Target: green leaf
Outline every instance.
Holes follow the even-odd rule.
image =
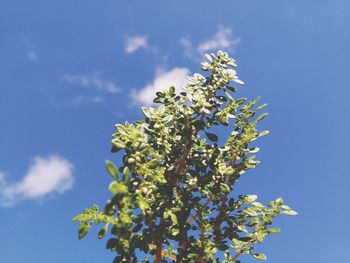
[[[244,82],[241,80],[237,79],[233,79],[233,81],[241,85],[244,85]]]
[[[178,220],[176,215],[172,213],[171,212],[170,216],[173,223],[173,224],[178,225]]]
[[[266,103],[264,104],[263,104],[257,107],[256,110],[259,110],[266,107],[268,104]]]
[[[142,211],[144,212],[149,206],[149,204],[145,201],[141,199],[139,200],[138,201],[138,206],[141,210]]]
[[[132,233],[133,231],[134,233],[140,231],[143,225],[140,223],[139,223],[132,229]]]
[[[130,171],[129,167],[125,166],[123,170],[123,174],[127,176],[129,176],[130,172]]]
[[[141,107],[141,110],[144,115],[148,118],[151,118],[151,114],[149,110],[149,108],[145,107]]]
[[[227,184],[221,183],[220,186],[220,190],[225,193],[226,193],[230,192],[230,188]]]
[[[78,238],[81,239],[85,237],[89,231],[91,227],[91,223],[83,222],[81,222],[78,227]]]
[[[258,96],[258,97],[254,99],[255,100],[250,103],[253,105],[254,105],[258,102],[260,101],[260,96]]]
[[[225,91],[224,92],[229,99],[234,102],[235,100],[234,99],[229,92]]]
[[[115,250],[116,248],[119,244],[118,239],[116,238],[112,238],[108,240],[106,247],[108,249]]]
[[[106,236],[108,228],[108,224],[106,224],[98,233],[98,238],[101,239]]]
[[[163,92],[156,92],[156,96],[162,98],[166,97],[165,96]]]
[[[109,190],[114,194],[123,194],[127,192],[128,190],[126,186],[121,182],[113,181],[109,186]]]
[[[159,97],[156,98],[152,101],[155,103],[161,103],[162,99]]]
[[[233,92],[237,92],[237,89],[234,87],[230,86],[226,86],[227,89]]]
[[[239,99],[235,102],[235,103],[239,105],[243,104],[247,99],[248,98],[241,98]]]
[[[119,152],[121,149],[122,148],[118,148],[114,145],[112,145],[111,152],[114,153]]]
[[[280,233],[281,231],[281,229],[279,228],[271,228],[267,230],[271,233]]]
[[[125,143],[120,140],[116,139],[115,138],[112,142],[112,144],[116,147],[116,151],[118,151],[118,150],[126,148],[126,147]]]
[[[247,202],[252,203],[253,202],[258,198],[257,195],[247,195],[246,194]]]
[[[255,258],[261,260],[266,260],[267,258],[265,254],[261,253],[256,253],[258,254],[250,254]]]
[[[176,236],[177,235],[179,234],[179,229],[175,228],[174,227],[171,231],[172,235]]]
[[[205,54],[205,56],[211,63],[213,60],[212,58],[209,54]]]
[[[256,240],[260,243],[264,242],[263,241],[263,236],[259,234],[256,236]]]
[[[256,120],[257,121],[259,121],[265,118],[268,114],[269,113],[264,113],[260,115],[259,115]]]
[[[243,212],[250,216],[254,217],[258,215],[254,210],[249,209],[245,209],[244,211],[243,209]]]
[[[233,175],[235,171],[232,167],[228,167],[225,172],[225,174],[229,176]]]
[[[247,236],[243,237],[237,237],[236,239],[240,240],[239,241],[245,242],[249,242],[253,239],[251,237]]]
[[[127,162],[130,164],[135,163],[135,159],[133,158],[128,158]]]
[[[235,203],[234,202],[234,198],[230,198],[229,201],[229,206],[232,207],[233,207]]]
[[[202,112],[206,114],[210,114],[211,113],[209,109],[205,108],[202,108]]]
[[[286,210],[291,210],[291,208],[289,206],[285,205],[281,205],[281,209],[282,208]]]
[[[223,96],[216,96],[214,97],[221,101],[227,101],[227,98]]]
[[[264,208],[264,205],[260,204],[262,203],[256,202],[252,202],[252,205],[259,208]]]
[[[175,94],[176,90],[174,86],[171,86],[169,89],[170,93],[171,93]]]
[[[266,135],[270,132],[267,130],[260,132],[257,136],[257,137],[261,137]]]
[[[243,225],[237,225],[237,229],[240,231],[248,233],[246,232],[248,232],[245,226]]]
[[[297,215],[298,213],[296,211],[292,210],[285,210],[281,212],[281,214],[292,215]]]
[[[119,215],[120,222],[124,224],[131,224],[132,222],[131,217],[125,212],[121,212]]]
[[[249,153],[256,153],[261,149],[257,147],[254,147],[249,149]]]
[[[73,222],[79,221],[83,221],[85,217],[85,215],[84,214],[80,214],[78,215],[73,218],[72,219]]]
[[[205,132],[205,133],[207,137],[210,141],[217,142],[218,140],[218,136],[216,134],[212,133]]]
[[[117,180],[118,178],[118,172],[116,166],[113,164],[114,163],[108,160],[106,160],[106,169],[109,174],[115,179]]]

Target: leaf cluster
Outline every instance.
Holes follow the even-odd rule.
[[[144,118],[133,123],[116,124],[116,131],[112,136],[112,151],[121,154],[122,164],[119,169],[110,161],[106,161],[106,169],[113,179],[109,187],[112,197],[100,212],[96,205],[72,219],[79,222],[79,239],[85,236],[93,222],[105,224],[98,234],[99,238],[105,237],[110,225],[113,237],[107,241],[107,248],[118,253],[114,262],[149,262],[149,256],[156,262],[219,262],[219,258],[225,257],[225,262],[238,262],[238,255],[249,254],[258,259],[266,259],[265,254],[254,252],[254,245],[262,242],[268,234],[281,232],[278,228],[270,227],[275,216],[282,214],[295,215],[294,211],[284,204],[281,198],[271,202],[266,206],[256,201],[256,195],[238,195],[234,190],[235,185],[247,171],[256,167],[259,163],[255,155],[260,149],[251,143],[269,132],[257,130],[258,123],[266,117],[267,113],[259,113],[267,104],[259,104],[260,97],[250,101],[245,98],[236,98],[237,86],[245,84],[239,78],[236,71],[236,61],[220,50],[217,54],[208,54],[206,62],[202,63],[203,74],[193,74],[182,92],[177,92],[174,86],[165,91],[157,92],[154,102],[159,107],[142,107]],[[230,127],[231,133],[225,138],[221,138],[213,131],[217,130],[216,126]],[[142,261],[138,257],[143,256]]]

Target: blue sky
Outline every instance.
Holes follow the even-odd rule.
[[[103,205],[109,197],[107,187],[111,179],[104,171],[104,160],[109,159],[120,162],[109,150],[114,124],[141,118],[138,106],[148,104],[149,93],[170,82],[181,86],[185,75],[198,71],[202,53],[222,48],[238,60],[238,74],[246,84],[239,95],[253,98],[260,95],[263,102],[269,103],[269,116],[261,128],[271,130],[270,135],[258,142],[262,164],[242,178],[239,188],[240,193],[256,193],[263,202],[282,196],[289,205],[300,213],[297,217],[281,217],[275,223],[282,228],[282,233],[269,237],[259,249],[267,254],[270,263],[309,262],[327,263],[347,262],[350,230],[347,226],[350,215],[349,142],[350,86],[350,2],[345,0],[331,0],[211,1],[158,1],[34,0],[30,1],[0,0],[0,187],[0,262],[9,263],[73,262],[112,262],[114,254],[105,249],[105,241],[97,240],[95,229],[82,242],[77,239],[77,225],[70,222],[71,218],[93,203]],[[242,257],[243,262],[256,262],[248,258]]]

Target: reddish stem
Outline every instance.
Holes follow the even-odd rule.
[[[162,263],[162,244],[161,242],[157,242],[157,244],[155,256],[155,263]]]
[[[238,253],[231,259],[235,262],[242,253]]]

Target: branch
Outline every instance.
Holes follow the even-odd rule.
[[[233,169],[234,168],[236,161],[236,155],[234,155],[232,161],[231,159],[231,163],[228,165],[231,165]],[[187,223],[190,224],[194,222],[192,221],[195,221],[197,216],[199,215],[197,214],[195,215],[193,215]],[[222,203],[220,210],[223,210],[224,206],[224,204],[226,201],[228,193],[226,193],[223,198],[223,201],[225,198],[225,202]],[[205,208],[209,205],[212,200],[213,199],[209,198],[208,199],[204,204],[204,208]],[[237,177],[232,177],[234,178],[233,181],[237,180]]]
[[[223,212],[224,214],[227,199],[228,193],[225,193],[222,200],[221,204],[219,208],[219,212],[215,220],[214,227],[214,234],[215,232],[215,231],[219,231],[218,236],[219,240],[221,240],[221,233],[220,229],[221,223],[221,221],[223,217]]]
[[[155,263],[162,263],[162,243],[158,241],[157,244],[155,256]]]
[[[175,175],[177,176],[183,171],[186,166],[186,160],[189,154],[191,148],[194,142],[194,141],[191,137],[189,141],[190,142],[188,142],[182,155],[179,160],[175,170]],[[200,121],[204,121],[203,120],[206,114],[205,112],[202,112],[200,116]],[[206,100],[209,101],[213,95],[211,94],[207,94],[206,96]],[[199,131],[199,129],[196,129],[194,133],[194,137],[196,137],[198,135]],[[177,186],[179,182],[177,177],[177,179]]]
[[[163,239],[164,238],[158,238],[158,240],[154,240],[156,245],[155,256],[155,263],[162,263],[162,258],[163,242],[162,243]],[[162,212],[159,224],[159,226],[163,224],[164,223],[164,219],[163,214]]]
[[[191,138],[187,144],[183,153],[179,160],[175,170],[175,175],[177,175],[177,176],[183,171],[186,166],[186,161],[189,154],[191,148],[194,142],[195,141]],[[202,122],[205,116],[205,113],[203,112],[201,115],[200,119]],[[196,129],[194,133],[195,138],[198,135],[199,131],[199,129]]]
[[[162,250],[162,252],[165,258],[170,258],[168,259],[176,260],[176,255],[170,253],[166,250]]]
[[[199,215],[197,211],[196,214],[191,217],[188,221],[187,223],[190,224],[194,223],[192,222],[196,220],[196,217],[199,217]],[[212,200],[211,199],[210,197],[204,204],[204,208],[206,208]]]
[[[242,253],[240,252],[236,254],[236,255],[231,259],[235,262]]]
[[[221,226],[221,221],[224,215],[222,214],[224,214],[227,198],[229,193],[225,193],[222,200],[221,205],[219,208],[219,213],[216,218],[216,221],[214,225],[214,231],[219,231],[219,230]],[[232,160],[230,161],[229,165],[233,168],[234,168],[236,161],[236,155],[234,155]],[[232,185],[230,184],[236,180],[236,179],[235,175],[227,180],[227,184]],[[221,230],[219,234],[219,239],[221,239]]]
[[[155,263],[162,263],[162,243],[159,238],[158,240],[154,234],[155,226],[153,221],[149,219],[149,221],[147,225],[150,230],[152,234],[152,244],[156,245],[155,252]],[[161,217],[160,225],[164,220],[163,217]]]
[[[239,250],[241,251],[237,253],[232,259],[234,262],[238,259],[238,257],[242,255],[245,251],[252,243],[252,241],[248,242],[243,248],[244,249]]]

